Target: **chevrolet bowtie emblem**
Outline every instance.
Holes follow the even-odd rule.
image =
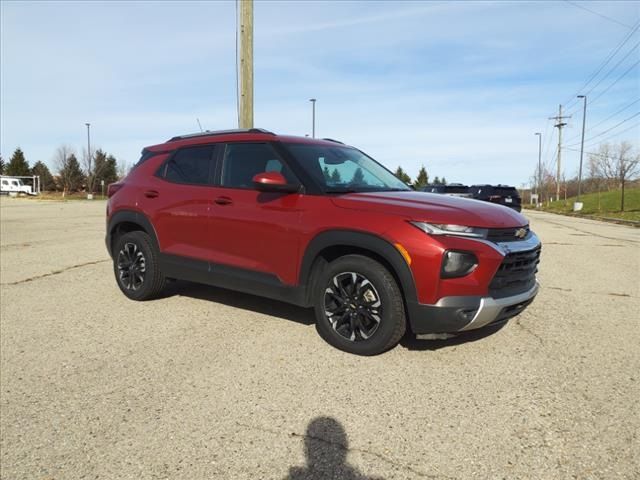
[[[520,228],[515,232],[515,236],[520,239],[524,238],[527,234],[527,230],[524,228]]]

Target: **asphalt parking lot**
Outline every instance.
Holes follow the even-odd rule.
[[[529,214],[532,226],[544,242],[540,272],[541,294],[526,312],[495,333],[437,342],[406,340],[391,352],[372,358],[356,357],[331,348],[316,335],[311,311],[264,299],[202,286],[175,283],[163,299],[144,303],[129,302],[118,290],[104,245],[104,201],[44,202],[5,198],[0,201],[0,417],[1,479],[178,479],[427,478],[431,479],[502,478],[543,479],[640,478],[640,229],[539,213]]]

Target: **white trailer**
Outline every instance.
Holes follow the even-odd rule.
[[[39,176],[31,176],[27,177],[17,176],[0,176],[0,194],[5,195],[17,195],[21,194],[32,195],[38,195],[39,191]],[[27,185],[23,182],[23,178],[32,180],[33,185]]]

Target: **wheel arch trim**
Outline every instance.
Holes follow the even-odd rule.
[[[119,210],[112,215],[108,222],[106,242],[109,253],[112,257],[113,235],[120,224],[127,223],[135,224],[141,227],[141,230],[148,234],[157,250],[159,252],[159,244],[157,235],[152,223],[145,214],[134,210]]]
[[[354,230],[341,229],[324,231],[316,235],[308,244],[305,250],[301,264],[299,275],[299,285],[304,286],[310,296],[312,288],[310,284],[315,264],[321,253],[329,248],[336,247],[351,247],[372,252],[387,262],[394,271],[390,272],[398,279],[406,302],[417,302],[417,294],[413,275],[403,256],[389,241],[379,236],[370,233]]]

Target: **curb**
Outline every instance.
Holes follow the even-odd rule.
[[[587,215],[585,214],[557,212],[547,210],[529,209],[525,209],[531,211],[548,213],[565,216],[588,219],[617,224],[640,228],[640,221],[628,220],[610,217],[606,217],[594,215]]]

